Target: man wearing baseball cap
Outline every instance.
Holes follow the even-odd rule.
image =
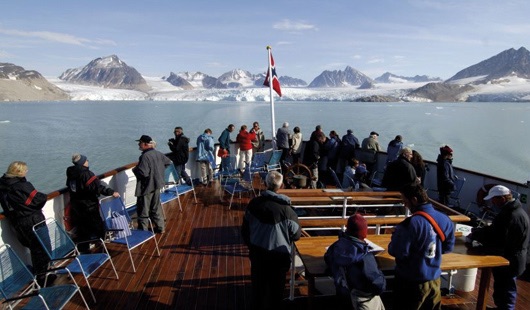
[[[492,204],[501,210],[495,218],[490,226],[474,229],[471,235],[468,236],[470,240],[475,240],[481,243],[484,247],[484,251],[490,254],[501,255],[510,261],[510,266],[493,268],[494,286],[493,298],[497,309],[515,309],[517,289],[516,282],[517,277],[523,273],[526,267],[526,263],[528,244],[530,239],[529,228],[530,225],[528,216],[525,210],[523,209],[520,201],[514,198],[510,190],[506,186],[498,185],[491,188],[484,200],[491,200]]]
[[[165,168],[172,164],[171,160],[162,153],[155,149],[156,143],[149,135],[143,135],[137,140],[140,152],[141,150],[142,154],[139,158],[138,164],[132,170],[137,179],[135,194],[137,201],[138,229],[143,230],[148,230],[149,220],[150,218],[156,226],[156,232],[160,233],[164,233],[165,225],[164,217],[160,200],[160,189],[164,187],[165,183]]]

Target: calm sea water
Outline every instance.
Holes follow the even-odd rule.
[[[235,124],[237,130],[242,123],[251,126],[253,121],[259,121],[266,134],[266,138],[270,138],[272,133],[270,105],[266,103],[240,102],[159,102],[155,101],[91,102],[46,102],[0,103],[0,172],[5,172],[9,163],[15,160],[22,160],[28,163],[29,169],[28,178],[40,191],[49,192],[63,187],[65,182],[65,170],[71,163],[71,154],[77,151],[88,156],[92,170],[96,173],[101,173],[137,160],[140,152],[135,141],[143,134],[151,135],[159,144],[158,149],[168,153],[167,139],[171,138],[174,126],[182,126],[192,145],[205,128],[211,128],[216,139],[229,123]],[[378,132],[381,145],[386,149],[387,143],[400,133],[403,137],[405,144],[410,145],[428,160],[435,160],[441,144],[448,143],[454,149],[454,165],[524,183],[530,176],[530,103],[361,103],[339,102],[276,102],[275,107],[276,128],[287,120],[292,127],[299,126],[306,140],[317,123],[322,126],[326,134],[335,129],[341,136],[350,128],[360,140],[373,130]]]

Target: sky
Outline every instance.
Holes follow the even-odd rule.
[[[530,47],[530,0],[376,0],[370,1],[348,0],[277,0],[263,1],[231,0],[227,1],[205,0],[181,1],[173,0],[111,0],[62,1],[54,0],[0,0],[0,62],[12,63],[30,70],[36,70],[47,77],[57,77],[67,69],[86,66],[93,59],[114,54],[145,76],[152,77],[168,76],[170,72],[199,71],[215,77],[234,69],[243,69],[255,74],[266,72],[267,66],[267,45],[271,45],[278,75],[300,78],[309,83],[325,70],[343,70],[349,65],[374,79],[386,72],[403,76],[425,75],[447,79],[463,69],[511,48]]]

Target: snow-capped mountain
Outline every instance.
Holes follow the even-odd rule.
[[[181,76],[181,75],[171,72],[169,77],[163,79],[167,81],[174,86],[179,87],[183,89],[193,89],[194,87],[186,78]]]
[[[225,73],[221,75],[218,79],[219,82],[226,86],[226,88],[231,88],[252,87],[255,85],[255,81],[260,77],[252,74],[248,71],[240,69],[236,69]]]
[[[382,75],[374,79],[375,82],[380,83],[398,83],[421,82],[426,82],[424,83],[433,82],[440,82],[443,80],[440,78],[434,77],[430,77],[426,75],[417,75],[413,77],[398,76],[389,72],[387,72]]]
[[[148,91],[149,88],[145,80],[137,70],[129,66],[115,55],[94,59],[87,66],[73,69],[69,69],[60,75],[59,79],[73,83],[88,85],[100,86],[106,88],[131,89],[133,90]]]
[[[208,75],[201,72],[181,72],[175,75],[186,81],[194,88],[204,88],[208,89],[213,88],[226,88],[222,85],[221,85],[217,78]],[[172,83],[174,86],[179,86],[173,83]]]
[[[469,84],[472,78],[473,79],[472,83],[475,84],[494,82],[499,79],[510,76],[515,76],[521,78],[530,79],[530,53],[526,48],[522,47],[517,50],[512,48],[504,51],[492,57],[462,70],[457,73],[446,81],[447,82],[462,83],[458,81],[461,80],[466,79]]]
[[[263,86],[265,73],[256,74],[240,69],[232,70],[216,78],[200,72],[190,72],[172,73],[167,77],[143,77],[135,70],[128,67],[114,55],[103,58],[97,58],[88,65],[82,68],[68,70],[62,74],[60,79],[48,78],[51,83],[59,87],[56,91],[40,92],[44,87],[42,81],[48,82],[35,71],[27,71],[12,64],[0,64],[0,100],[8,101],[27,100],[61,100],[69,95],[71,100],[154,100],[189,101],[269,101],[269,89]],[[285,101],[479,101],[530,101],[530,53],[523,47],[518,50],[509,49],[489,59],[462,70],[446,82],[426,82],[438,79],[424,76],[407,77],[397,76],[387,72],[377,79],[379,83],[349,66],[343,71],[324,71],[307,86],[304,80],[283,76],[279,77],[283,96],[276,100]],[[128,89],[122,86],[131,80],[144,81],[143,86]],[[48,93],[53,93],[57,97],[49,97]]]
[[[32,70],[26,70],[22,67],[9,63],[0,63],[0,101],[17,101],[40,100],[66,100],[70,99],[69,95],[64,91],[48,81],[39,72]]]
[[[359,71],[349,66],[347,66],[344,71],[339,70],[329,71],[327,70],[323,72],[318,76],[310,83],[308,87],[312,88],[319,87],[334,87],[357,86],[361,85],[367,82],[372,82],[372,79]]]

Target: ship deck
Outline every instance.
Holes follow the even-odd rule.
[[[158,235],[161,257],[155,256],[154,242],[149,242],[138,249],[133,250],[133,256],[137,269],[135,274],[132,269],[127,252],[115,245],[108,245],[120,278],[116,281],[110,266],[105,266],[89,279],[98,302],[94,304],[82,279],[77,279],[91,308],[100,309],[250,309],[250,263],[247,249],[242,240],[240,230],[246,204],[249,198],[235,199],[229,211],[227,198],[222,203],[216,187],[198,187],[196,190],[198,203],[194,202],[192,192],[180,197],[184,211],[179,213],[178,202],[174,200],[164,205],[167,221],[165,234]],[[283,309],[308,309],[307,284],[298,275],[294,301],[285,300]],[[475,309],[476,303],[477,289],[470,293],[463,293],[461,297],[444,300],[444,309]],[[519,292],[516,309],[526,309],[530,299],[530,281],[518,280]],[[313,299],[312,309],[327,309],[334,308],[335,298],[331,296],[318,296]],[[84,308],[81,300],[77,295],[65,309],[80,309]],[[389,293],[382,296],[387,309],[391,309]],[[285,298],[288,296],[288,283],[286,278]],[[490,296],[488,306],[494,306]]]

